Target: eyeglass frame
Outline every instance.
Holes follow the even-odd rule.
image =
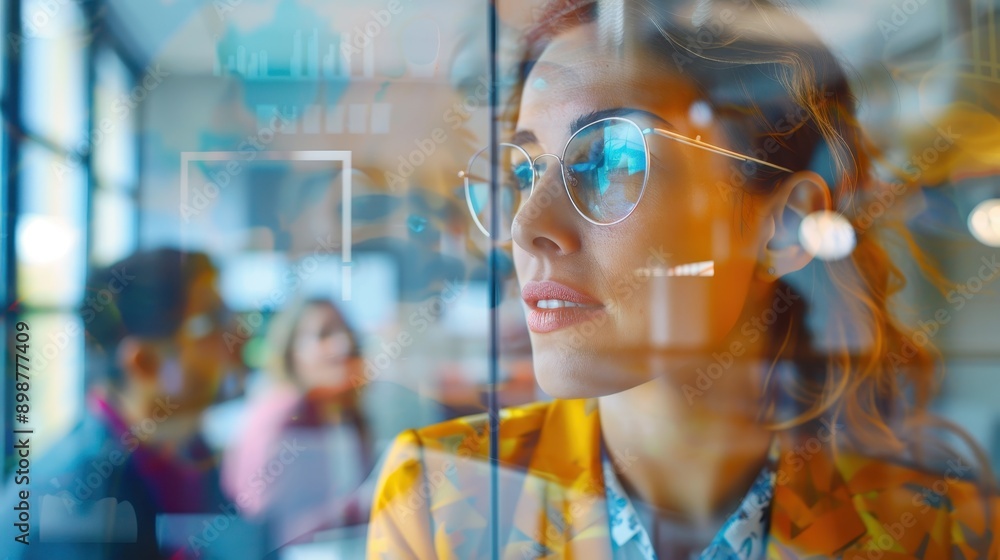
[[[649,145],[646,139],[648,134],[656,134],[695,147],[745,162],[752,162],[789,173],[794,173],[792,170],[760,159],[745,155],[702,141],[699,134],[694,139],[669,130],[652,127],[643,128],[629,118],[617,116],[598,119],[579,128],[567,140],[563,148],[563,157],[550,153],[544,153],[532,158],[524,148],[516,144],[503,142],[497,147],[509,147],[519,150],[530,164],[532,172],[531,184],[526,202],[533,192],[539,174],[536,168],[536,162],[543,157],[552,157],[558,160],[565,192],[577,213],[590,223],[600,226],[610,226],[622,222],[634,212],[645,192],[649,180],[650,157]],[[565,157],[569,145],[580,133],[599,123],[612,120],[622,121],[631,125],[640,132],[645,156],[644,180],[635,204],[624,216],[611,222],[604,223],[593,220],[580,209],[570,192],[566,172]],[[480,223],[473,205],[469,182],[473,161],[491,147],[486,145],[471,156],[465,170],[458,172],[458,176],[464,179],[465,195],[468,208],[477,226],[487,237],[491,237],[489,232]],[[519,206],[512,218],[521,210]]]

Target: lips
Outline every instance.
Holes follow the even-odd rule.
[[[529,281],[522,287],[522,298],[529,307],[527,322],[529,329],[536,333],[546,333],[556,331],[589,320],[596,319],[605,313],[604,305],[595,298],[556,281]]]

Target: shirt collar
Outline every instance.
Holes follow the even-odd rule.
[[[768,461],[737,508],[727,519],[710,544],[700,555],[701,560],[727,559],[742,560],[762,560],[765,556],[765,549],[770,509],[774,491],[775,473],[774,467],[778,454],[777,441],[771,447]],[[644,560],[657,560],[656,554],[647,531],[641,522],[637,511],[624,489],[615,472],[612,462],[602,450],[602,461],[611,539],[616,553],[627,546],[634,547]]]

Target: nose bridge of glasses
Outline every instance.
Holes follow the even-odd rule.
[[[531,159],[532,168],[537,176],[536,178],[540,179],[543,173],[547,170],[547,166],[539,166],[538,162],[543,158],[550,157],[555,159],[558,164],[557,168],[561,167],[563,160],[560,156],[550,153],[543,153]]]

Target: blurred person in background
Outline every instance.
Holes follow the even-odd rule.
[[[773,2],[554,0],[537,12],[524,40],[526,55],[509,81],[515,86],[497,149],[478,152],[463,173],[471,220],[494,244],[510,247],[528,316],[535,375],[555,401],[506,409],[497,417],[497,453],[491,453],[491,419],[480,415],[402,433],[386,458],[373,505],[367,552],[369,558],[516,558],[657,559],[870,558],[979,559],[1000,557],[996,489],[988,464],[939,450],[930,407],[940,366],[928,341],[918,344],[892,314],[892,298],[907,282],[885,242],[889,220],[857,226],[882,186],[855,115],[857,101],[839,61],[801,20]],[[799,235],[807,218],[817,212],[848,224],[857,241],[838,257],[817,258]],[[490,170],[495,170],[500,193],[490,198]],[[491,213],[490,200],[505,204]]]
[[[266,522],[274,546],[302,541],[319,530],[362,524],[368,519],[371,488],[361,489],[374,465],[372,434],[361,401],[365,387],[360,384],[362,363],[359,339],[339,308],[327,299],[300,299],[277,315],[268,329],[268,346],[273,355],[268,371],[271,382],[255,391],[247,407],[245,424],[236,444],[227,451],[223,465],[223,488],[246,516]]]
[[[71,432],[31,465],[31,510],[35,516],[28,547],[15,543],[5,522],[5,558],[44,559],[141,559],[197,557],[194,550],[171,549],[157,544],[164,514],[217,513],[222,500],[216,458],[200,436],[201,414],[214,400],[225,372],[233,364],[222,339],[227,313],[216,288],[217,270],[206,254],[165,249],[140,251],[108,267],[94,271],[88,278],[81,313],[86,330],[90,359],[85,417]],[[11,483],[3,507],[17,501],[9,492],[19,489]]]

